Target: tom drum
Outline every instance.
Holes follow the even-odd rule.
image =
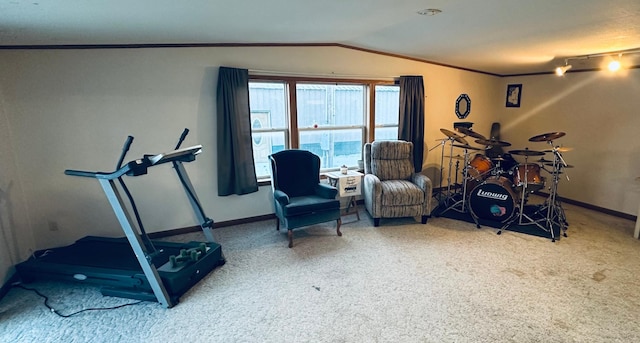
[[[494,168],[493,162],[488,158],[481,154],[476,154],[474,158],[469,162],[467,186],[467,193],[479,184],[490,175],[490,171]]]
[[[540,166],[537,164],[520,164],[516,169],[514,175],[514,184],[518,187],[524,186],[526,180],[528,192],[534,192],[544,187],[545,182],[545,178],[541,176],[540,170]]]

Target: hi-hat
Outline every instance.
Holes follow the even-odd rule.
[[[510,143],[503,141],[496,140],[478,139],[479,140],[475,140],[475,142],[482,145],[493,146],[511,146],[511,143]]]
[[[473,137],[473,138],[486,140],[486,137],[470,129],[463,127],[459,127],[461,126],[457,127],[456,126],[456,130],[461,133],[467,136]]]
[[[455,132],[442,128],[439,130],[444,134],[450,138],[452,138],[459,143],[466,145],[468,145],[468,143],[465,139],[455,133]]]
[[[548,160],[547,161],[544,157],[538,160],[537,161],[537,162],[544,163],[551,163],[554,161]]]
[[[531,150],[526,149],[524,150],[510,150],[509,152],[510,154],[528,156],[540,156],[545,154],[544,152]]]
[[[534,142],[551,141],[558,138],[565,136],[566,133],[562,132],[553,132],[551,133],[547,133],[535,136],[530,138],[529,141]]]
[[[484,150],[486,149],[474,147],[469,145],[466,145],[452,144],[455,147],[457,147],[470,150]]]
[[[445,155],[444,157],[460,160],[464,160],[464,157],[459,155],[453,156]]]

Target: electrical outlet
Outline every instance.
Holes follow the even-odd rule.
[[[53,221],[49,221],[48,223],[50,232],[51,231],[55,231],[54,232],[59,230],[59,228],[57,222]]]

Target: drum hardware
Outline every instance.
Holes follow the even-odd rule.
[[[486,140],[486,137],[470,129],[464,127],[458,126],[460,127],[456,127],[456,130],[462,134],[466,136],[469,136],[477,139]]]
[[[462,137],[458,135],[455,132],[442,128],[439,130],[450,138],[462,144],[467,145],[470,144]]]
[[[479,151],[486,150],[483,148],[479,148],[468,145],[465,145],[453,144],[454,147],[457,147],[470,150],[475,150]]]
[[[511,143],[508,143],[508,142],[491,139],[478,139],[474,141],[478,144],[483,145],[490,147],[497,146],[503,146],[501,147],[507,146],[511,146]]]
[[[565,136],[565,132],[553,132],[551,133],[547,133],[531,137],[528,141],[535,142],[541,142],[546,141],[548,142],[561,137]]]
[[[452,161],[451,157],[449,160],[449,170],[448,172],[446,196],[443,194],[444,190],[442,184],[443,179],[444,161],[444,152],[445,146],[447,141],[450,142],[450,152],[449,156],[453,156],[453,143],[454,141],[462,144],[466,146],[468,143],[465,139],[461,137],[454,132],[447,129],[441,128],[440,131],[447,136],[447,138],[440,140],[442,148],[441,157],[440,180],[440,192],[436,195],[439,201],[443,201],[443,196],[448,197],[451,195],[451,183]],[[430,151],[436,148],[434,146]],[[466,149],[465,152],[466,155]]]
[[[462,213],[467,213],[468,209],[467,202],[467,194],[470,165],[468,155],[468,150],[465,146],[463,160],[464,165],[463,170],[463,176],[464,180],[462,184],[462,190],[461,194],[455,193],[451,193],[451,184],[450,180],[451,168],[451,162],[454,158],[450,156],[450,163],[448,183],[448,190],[447,188],[448,195],[439,203],[438,207],[447,207],[441,211],[434,211],[440,215],[452,210]],[[456,163],[456,177],[455,184],[457,189],[457,180],[459,169],[459,159]],[[477,227],[480,228],[477,219],[472,216],[473,219]],[[479,154],[475,156],[483,156]],[[453,151],[453,144],[451,148]]]
[[[554,149],[559,152],[568,152],[573,150],[573,148],[565,147],[561,147],[559,146],[552,149],[543,150],[543,152],[548,153],[553,152],[554,150]]]
[[[540,224],[540,222],[546,219],[535,219],[525,212],[525,202],[530,191],[532,194],[536,190],[532,190],[534,184],[538,190],[544,186],[544,180],[539,175],[540,166],[536,164],[528,164],[528,156],[534,156],[545,155],[542,152],[530,150],[526,147],[525,150],[514,150],[508,151],[512,154],[521,155],[525,157],[525,163],[517,166],[517,170],[514,177],[514,182],[516,187],[521,187],[520,196],[520,203],[517,209],[518,214],[515,216],[499,229],[497,233],[499,235],[517,220],[518,225],[536,225],[542,230],[551,232],[552,241],[555,241],[554,233],[552,227],[548,228]],[[540,213],[540,209],[536,210],[533,215]],[[531,182],[532,187],[528,187]]]
[[[516,155],[521,155],[526,157],[531,156],[541,156],[546,154],[542,151],[528,150],[528,148],[525,148],[525,150],[510,150],[509,153]]]
[[[553,150],[554,160],[551,164],[546,164],[552,167],[551,173],[553,180],[550,189],[550,193],[542,207],[547,211],[547,218],[546,218],[548,225],[552,226],[554,224],[558,225],[562,231],[564,237],[566,237],[568,224],[565,213],[557,196],[558,190],[557,192],[560,177],[563,173],[563,168],[571,168],[574,166],[567,165],[558,149],[554,148]],[[568,174],[564,172],[567,181],[570,181]],[[553,146],[551,141],[548,142]]]
[[[552,172],[553,180],[550,190],[550,194],[545,203],[547,207],[547,221],[549,225],[557,224],[561,229],[565,237],[567,236],[566,232],[568,225],[565,214],[560,202],[557,198],[557,192],[560,176],[562,174],[562,170],[569,167],[562,155],[559,147],[555,147],[551,138],[546,141],[552,148],[554,159],[552,163],[553,173]],[[565,135],[563,131],[554,136],[561,137]],[[564,173],[567,181],[570,181],[568,174]]]

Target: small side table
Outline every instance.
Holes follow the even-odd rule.
[[[350,214],[350,208],[353,206],[358,221],[360,220],[355,197],[361,194],[361,183],[363,174],[359,172],[348,169],[347,174],[343,174],[339,171],[325,173],[330,185],[338,188],[338,193],[340,197],[349,197],[349,198],[345,214]]]

